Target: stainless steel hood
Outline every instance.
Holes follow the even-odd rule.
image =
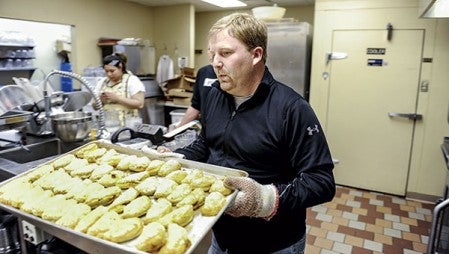
[[[449,0],[420,0],[420,17],[423,18],[449,18]]]

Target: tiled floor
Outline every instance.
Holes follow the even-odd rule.
[[[344,253],[365,254],[378,253],[405,254],[426,253],[427,245],[431,224],[433,204],[408,200],[394,196],[344,187],[337,187],[336,197],[330,202],[309,209],[307,219],[307,239],[306,254],[313,254]]]

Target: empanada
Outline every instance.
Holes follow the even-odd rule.
[[[99,206],[90,212],[85,216],[80,219],[75,228],[75,230],[85,233],[86,233],[89,227],[93,225],[96,221],[108,211],[107,207],[103,206]]]
[[[154,197],[157,198],[165,197],[169,195],[175,188],[178,184],[174,181],[170,179],[162,178],[160,178],[159,181],[159,185],[158,185],[154,194]]]
[[[110,206],[111,208],[115,206],[129,203],[137,197],[138,197],[139,193],[135,188],[129,188],[121,193],[112,203]]]
[[[75,155],[71,154],[66,154],[56,159],[52,164],[52,166],[56,169],[58,169],[66,166],[72,161],[76,158]]]
[[[168,200],[174,204],[178,203],[180,201],[186,197],[192,190],[189,184],[184,184],[181,184],[175,187],[173,191],[166,197],[167,199]]]
[[[158,178],[156,177],[152,177],[152,176],[145,179],[141,182],[135,186],[135,188],[140,194],[144,195],[151,196],[154,194],[159,183]]]
[[[129,166],[129,170],[136,172],[141,172],[147,169],[148,165],[150,164],[150,160],[148,157],[142,156],[141,157],[137,157],[135,160],[131,161],[130,165]]]
[[[157,175],[159,170],[161,167],[165,162],[166,161],[159,160],[155,159],[157,160],[152,160],[148,166],[146,170],[147,171],[148,171],[150,175]]]
[[[87,205],[82,203],[78,203],[73,205],[66,209],[70,212],[65,213],[62,217],[55,222],[58,225],[64,226],[73,229],[77,224],[80,220],[80,219],[90,212],[91,210],[90,206]]]
[[[190,239],[188,237],[187,230],[184,228],[176,224],[172,224],[174,223],[168,225],[167,236],[167,241],[165,245],[159,250],[158,254],[172,254],[185,253],[188,248],[190,247],[191,243]]]
[[[149,173],[145,171],[142,172],[136,173],[135,173],[128,175],[120,179],[116,182],[116,185],[123,189],[125,189],[136,186],[141,181],[149,176]]]
[[[181,168],[181,163],[175,159],[169,159],[161,166],[158,172],[158,175],[163,177],[174,171],[182,169]]]
[[[211,192],[206,196],[204,204],[200,209],[201,214],[204,216],[213,216],[217,215],[226,203],[226,199],[224,195],[219,192]]]
[[[145,226],[144,227],[142,232],[140,236],[136,240],[135,247],[139,250],[152,253],[157,251],[166,243],[167,239],[167,234],[164,226],[157,222],[152,222]]]
[[[193,205],[184,205],[186,206],[179,207],[175,209],[169,213],[163,216],[159,221],[162,225],[166,226],[170,224],[171,223],[175,223],[183,227],[190,223],[193,219],[194,215]]]
[[[165,215],[172,211],[172,206],[171,202],[170,202],[164,198],[160,198],[152,204],[148,211],[147,211],[146,215],[143,219],[144,223],[146,224],[148,223],[157,221]]]
[[[187,176],[188,173],[184,170],[177,170],[170,173],[166,176],[165,177],[169,179],[173,180],[179,184],[181,184],[183,179]]]
[[[152,202],[149,197],[144,195],[145,196],[140,196],[132,201],[124,207],[122,218],[140,217],[146,213],[150,207],[152,203]]]

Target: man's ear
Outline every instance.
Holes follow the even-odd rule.
[[[262,62],[263,54],[263,48],[261,47],[257,47],[252,50],[253,58],[253,63],[254,65],[260,62],[261,60]]]

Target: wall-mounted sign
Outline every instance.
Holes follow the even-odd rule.
[[[367,48],[367,54],[370,55],[384,55],[386,51],[386,49],[384,48]]]
[[[370,66],[383,66],[383,59],[368,59],[367,65]]]

